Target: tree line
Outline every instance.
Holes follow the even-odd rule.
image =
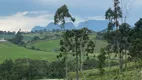
[[[0,64],[0,79],[3,80],[29,80],[42,79],[46,78],[44,79],[61,79],[65,77],[65,69],[66,71],[65,66],[65,59],[61,59],[57,61],[49,62],[45,60],[33,60],[28,58],[24,58],[22,59],[18,59],[14,61],[10,59],[6,59],[5,61]],[[83,61],[83,69],[91,69],[97,67],[98,63],[98,61],[97,60],[92,58],[93,59],[87,60],[86,59],[84,63]],[[75,71],[75,60],[71,61],[69,61],[67,62],[68,66],[68,71],[71,72]]]

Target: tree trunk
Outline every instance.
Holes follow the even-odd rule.
[[[77,41],[78,41],[76,36],[75,40],[75,44],[76,42],[75,46],[76,58],[76,80],[79,80],[78,71],[78,58],[77,45]]]
[[[80,60],[80,71],[84,70],[82,69],[83,59],[83,48],[81,47]]]
[[[117,48],[117,52],[119,56],[119,68],[121,73],[122,69],[122,57],[121,53],[119,49],[119,40],[118,42],[119,36],[118,37],[119,33],[119,24],[117,23],[119,23],[117,19],[117,16],[115,20],[116,26],[116,33],[117,31],[116,38],[116,42]],[[117,14],[117,13],[116,12],[116,14]]]
[[[80,63],[80,67],[79,65],[80,69],[79,69],[81,72],[82,68],[82,63],[81,52],[79,56],[80,58],[79,57],[80,61],[79,60]]]
[[[116,42],[117,46],[117,52],[119,56],[119,69],[121,73],[123,67],[122,66],[122,55],[119,49],[119,45],[118,36],[119,38],[118,33],[119,35],[118,30],[119,30],[117,25],[117,44]]]
[[[76,80],[79,80],[78,73],[78,56],[76,52]]]
[[[109,69],[111,69],[111,57],[109,52],[108,57],[108,59]]]
[[[123,65],[121,64],[123,64],[122,61],[122,55],[119,51],[118,55],[119,53],[119,64],[120,72],[122,72]]]
[[[84,54],[83,56],[84,52],[83,54],[84,51],[83,50],[83,45],[82,47],[83,41],[83,37],[82,35],[81,41],[80,50],[81,48],[80,59],[80,69],[81,73],[83,69],[82,70],[83,58]],[[83,35],[84,35],[84,34],[83,33]]]
[[[68,70],[67,59],[67,55],[64,57],[66,57],[65,62],[65,68],[66,66],[65,70],[66,68],[66,80],[68,80]]]
[[[125,51],[125,69],[127,69],[127,57],[126,48]]]

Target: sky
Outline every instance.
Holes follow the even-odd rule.
[[[72,16],[76,18],[76,20],[75,25],[76,25],[80,22],[88,20],[105,20],[104,14],[105,16],[105,11],[109,8],[113,6],[113,0],[0,0],[0,30],[9,31],[17,31],[20,29],[22,29],[22,31],[29,31],[35,26],[46,26],[49,24],[47,23],[53,22],[55,11],[56,13],[57,8],[65,4],[68,6],[69,11],[72,15]],[[135,25],[133,24],[141,18],[142,18],[142,0],[122,0],[123,2],[123,10],[125,10],[124,15],[127,15],[127,22],[131,25]]]

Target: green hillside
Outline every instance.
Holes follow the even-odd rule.
[[[0,38],[10,39],[14,37],[14,35],[10,35],[0,34]]]
[[[52,61],[56,60],[56,57],[57,53],[51,52],[46,52],[33,50],[27,49],[13,44],[9,42],[0,42],[0,62],[1,62],[6,59],[10,59],[11,58],[13,60],[21,58],[28,58],[41,60],[45,60]]]
[[[56,49],[60,48],[59,41],[61,40],[40,40],[42,41],[38,41],[33,43],[28,44],[27,47],[30,48],[33,46],[36,48],[39,48],[41,50],[45,50],[51,52],[55,49]]]
[[[36,48],[39,48],[41,50],[52,51],[56,49],[59,49],[60,47],[60,43],[59,45],[60,41],[61,40],[40,40],[42,41],[38,41],[33,43],[28,44],[27,47],[30,48],[33,46]],[[96,42],[95,52],[98,53],[99,53],[101,48],[105,47],[107,44],[107,42],[103,40],[95,40]]]

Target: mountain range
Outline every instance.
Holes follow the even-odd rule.
[[[89,20],[87,21],[81,22],[76,26],[71,22],[66,22],[65,25],[65,29],[71,30],[72,29],[80,29],[84,27],[86,27],[91,30],[98,32],[107,28],[108,22],[109,21],[103,20]],[[56,25],[52,22],[50,23],[46,26],[45,27],[41,26],[35,26],[34,29],[33,27],[31,31],[35,31],[38,30],[36,31],[41,30],[46,30],[44,29],[48,30],[59,29],[61,29],[59,25]]]

